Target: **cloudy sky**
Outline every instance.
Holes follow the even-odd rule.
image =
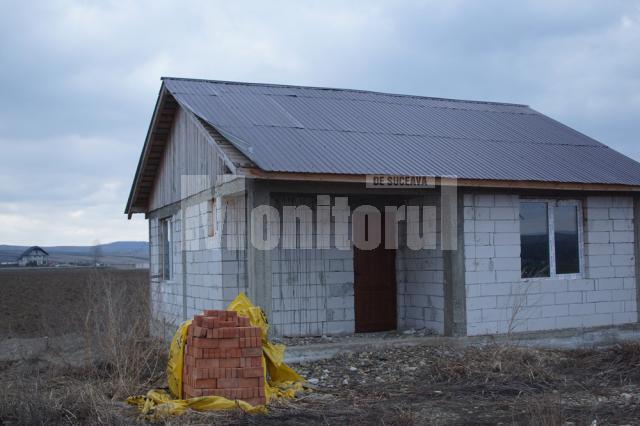
[[[53,1],[27,2],[4,0],[0,18],[0,244],[53,245],[148,239],[143,217],[128,221],[123,211],[162,76],[172,76],[354,88],[432,96],[525,103],[605,143],[639,161],[640,157],[640,0],[463,1],[237,1],[233,2],[195,1]]]

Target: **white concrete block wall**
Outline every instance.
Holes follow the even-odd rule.
[[[280,247],[272,252],[272,294],[273,306],[270,320],[275,334],[292,336],[353,333],[355,329],[353,250],[341,250],[334,247],[333,241],[342,238],[350,239],[350,223],[347,223],[347,235],[335,235],[336,227],[332,226],[331,249],[284,249]],[[396,281],[398,292],[398,328],[429,328],[439,333],[444,331],[443,254],[438,246],[439,234],[437,229],[428,239],[434,246],[423,250],[414,251],[406,248],[405,229],[401,224],[399,236],[400,247],[396,253]],[[274,204],[282,213],[282,205],[296,206],[303,204],[315,209],[316,197],[279,196],[274,198]],[[436,208],[438,196],[407,200],[414,205],[425,204]],[[314,232],[314,245],[317,238]]]
[[[612,325],[637,322],[635,275],[633,212],[632,197],[590,196],[583,201],[585,270],[579,278],[558,279],[548,278],[520,279],[520,247],[519,196],[513,195],[483,193],[479,194],[465,194],[464,205],[465,278],[467,301],[467,333],[472,335]]]
[[[398,293],[398,325],[399,329],[418,328],[428,328],[439,334],[444,334],[444,287],[443,258],[440,243],[440,228],[439,221],[436,221],[435,232],[431,232],[428,238],[428,247],[421,250],[413,250],[407,247],[406,240],[406,223],[401,223],[399,235],[399,248],[396,255],[397,283]],[[407,200],[407,205],[429,206],[435,208],[434,212],[437,212],[439,200],[437,196],[428,196],[415,199]]]
[[[331,241],[331,248],[327,249],[312,248],[308,249],[283,248],[283,243],[271,253],[272,277],[272,311],[270,322],[275,335],[297,336],[304,335],[323,335],[353,333],[355,329],[354,306],[354,292],[353,249],[342,250],[334,247],[333,240],[336,236],[334,226],[332,226]],[[300,196],[276,196],[272,204],[277,207],[282,217],[282,206],[308,205],[315,212],[316,197]],[[313,244],[315,248],[317,228],[314,227]],[[350,234],[337,237],[350,238]]]
[[[160,223],[158,218],[150,218],[151,282],[154,313],[154,318],[170,327],[175,327],[183,321],[184,306],[183,287],[183,280],[186,276],[186,297],[187,319],[205,309],[222,309],[242,291],[246,291],[246,252],[244,248],[245,236],[244,207],[244,197],[221,199],[216,204],[216,231],[213,237],[209,236],[212,222],[212,205],[210,201],[203,201],[195,203],[184,202],[185,244],[182,244],[182,209],[178,210],[172,217],[173,223],[173,260],[174,268],[172,280],[161,280],[161,246]],[[186,258],[186,274],[182,274],[182,258],[183,248]],[[226,213],[223,227],[223,211],[226,207]],[[236,240],[229,243],[227,235]]]
[[[180,260],[175,258],[179,254],[178,250],[174,251],[174,280],[162,280],[162,246],[160,223],[159,218],[149,218],[149,225],[150,234],[149,234],[151,257],[150,261],[151,287],[151,291],[154,319],[170,328],[177,326],[182,321],[183,311],[183,298],[182,285],[181,281],[176,280],[175,270],[176,264]],[[179,220],[174,215],[174,238],[178,238]],[[180,242],[175,242],[174,247],[178,246]]]

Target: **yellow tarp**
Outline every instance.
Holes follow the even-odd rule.
[[[151,390],[146,395],[129,397],[127,403],[138,406],[143,415],[154,417],[161,417],[181,414],[189,408],[202,411],[211,410],[225,410],[239,408],[249,413],[266,413],[266,406],[253,406],[241,400],[235,401],[216,396],[209,396],[186,399],[182,399],[182,377],[184,354],[188,327],[191,323],[191,319],[181,324],[173,338],[170,348],[169,359],[167,365],[167,378],[170,394],[164,390]],[[285,345],[275,344],[268,340],[268,322],[266,316],[261,308],[254,306],[244,293],[240,293],[226,310],[236,311],[241,316],[248,317],[252,326],[260,327],[262,331],[263,361],[263,366],[265,373],[265,391],[267,402],[273,399],[282,398],[292,398],[303,389],[304,379],[284,362]]]

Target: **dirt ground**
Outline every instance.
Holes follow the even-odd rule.
[[[92,303],[91,284],[112,281],[121,287],[135,286],[144,290],[147,286],[140,286],[148,280],[148,270],[129,270],[78,268],[12,268],[0,270],[0,338],[21,337],[38,337],[44,335],[55,336],[68,333],[68,325],[78,325],[85,317]],[[135,292],[143,298],[148,295]]]
[[[512,344],[461,349],[427,345],[341,355],[332,359],[293,366],[309,380],[310,388],[295,400],[270,404],[268,415],[248,415],[241,412],[211,413],[190,412],[180,417],[160,420],[167,424],[392,424],[525,424],[548,425],[571,424],[638,424],[640,417],[640,344],[626,344],[604,349],[563,351],[520,348]],[[88,336],[83,351],[89,353],[84,364],[71,363],[52,361],[51,357],[37,356],[0,362],[0,424],[128,424],[149,422],[122,401],[129,395],[143,393],[150,388],[163,386],[167,345],[151,338],[144,327],[146,304],[139,300],[132,303],[132,292],[145,298],[146,276],[135,278],[111,274],[90,278],[88,297],[77,297],[84,279],[81,274],[75,284],[73,275],[63,274],[49,280],[45,277],[29,280],[38,274],[20,276],[21,288],[1,278],[2,309],[11,309],[17,318],[32,319],[35,312],[43,312],[36,318],[66,323],[65,332],[75,323],[79,334]],[[20,321],[13,320],[13,327],[5,327],[13,339],[36,336],[38,332],[55,328],[19,327]],[[80,309],[94,321],[68,322],[71,309]],[[58,309],[43,309],[41,304],[54,303]],[[119,283],[127,281],[130,286],[125,293]],[[96,293],[96,284],[109,290],[103,293]],[[49,298],[35,295],[41,291],[50,294]],[[7,343],[8,332],[0,346]]]

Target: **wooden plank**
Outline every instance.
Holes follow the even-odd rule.
[[[640,186],[636,186],[616,184],[576,183],[549,182],[535,181],[480,180],[466,179],[457,179],[457,185],[463,187],[486,188],[531,189],[577,190],[580,191],[604,191],[627,192],[640,192]],[[317,173],[266,172],[256,168],[239,168],[237,173],[250,177],[274,180],[305,181],[326,182],[366,183],[366,175],[329,174]],[[440,179],[436,177],[436,182],[440,184]]]

